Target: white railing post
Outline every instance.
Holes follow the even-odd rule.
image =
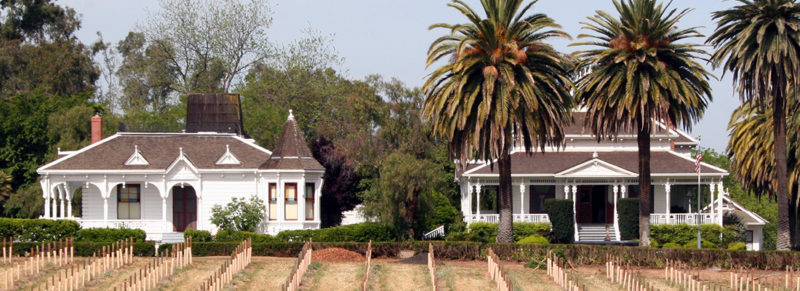
[[[620,231],[619,227],[619,223],[618,206],[617,208],[618,200],[618,192],[619,188],[618,185],[613,185],[612,190],[613,190],[614,212],[614,222],[613,220],[615,231],[615,239],[618,241],[622,240],[621,239]]]

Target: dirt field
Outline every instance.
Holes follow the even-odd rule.
[[[260,257],[253,257],[251,264],[241,272],[235,276],[230,288],[234,290],[250,290],[254,291],[261,290],[280,290],[281,285],[286,279],[296,262],[296,258]]]
[[[223,264],[223,262],[229,257],[225,256],[226,257],[194,257],[192,265],[183,268],[179,270],[169,278],[160,282],[158,290],[193,290],[198,288],[202,282]]]
[[[343,291],[354,290],[360,290],[364,274],[364,263],[323,262],[312,262],[310,270],[305,276],[301,285],[301,290],[339,290]]]
[[[427,265],[409,264],[396,263],[397,260],[381,259],[383,260],[373,260],[369,281],[369,290],[390,291],[421,290],[428,290],[432,287],[428,273]]]
[[[437,286],[442,290],[494,290],[495,286],[493,282],[488,276],[486,269],[486,263],[482,261],[448,261],[441,261],[441,265],[437,265],[437,275],[438,279]]]

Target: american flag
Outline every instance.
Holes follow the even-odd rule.
[[[701,167],[702,151],[698,150],[697,153],[695,165],[695,172],[698,174],[700,174]]]

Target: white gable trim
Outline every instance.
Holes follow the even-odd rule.
[[[733,200],[729,197],[725,195],[722,196],[725,201],[729,203],[735,208],[743,212],[758,222],[756,225],[764,225],[768,223],[768,221],[759,215],[747,209]],[[752,222],[751,225],[753,224]]]
[[[634,177],[638,175],[625,169],[604,161],[598,158],[594,158],[590,160],[567,169],[558,173],[554,174],[554,177],[581,177],[579,176],[574,176],[569,174],[571,173],[586,167],[586,166],[597,165],[601,166],[613,171],[613,172],[620,173],[620,175],[607,175],[608,177],[615,176],[621,176]]]
[[[37,173],[42,174],[46,173],[48,168],[63,161],[82,153],[109,141],[120,136],[121,134],[117,133],[102,140],[78,150],[74,151],[67,155],[63,157],[57,159],[37,169]]]
[[[709,173],[707,174],[714,175],[728,175],[729,173],[728,171],[718,167],[709,164],[701,161],[700,165],[719,171],[723,172],[721,173]],[[695,163],[695,159],[679,154],[673,151],[667,151],[667,152],[690,162],[693,164]],[[706,174],[701,171],[701,175]]]
[[[181,146],[179,149],[179,155],[167,168],[165,172],[170,173],[181,161],[185,162],[188,166],[195,174],[199,173],[198,169],[196,168],[186,156],[186,155],[183,151]]]
[[[141,154],[138,148],[138,145],[135,145],[134,152],[128,159],[124,164],[124,165],[129,166],[135,166],[148,165],[150,164]]]
[[[230,146],[226,144],[226,151],[216,162],[217,165],[238,165],[242,163],[234,156],[230,150]]]
[[[258,150],[268,154],[271,155],[272,155],[272,151],[266,149],[258,145],[253,142],[235,135],[234,134],[233,138],[238,140],[245,144],[246,144]]]

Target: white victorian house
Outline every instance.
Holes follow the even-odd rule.
[[[162,242],[183,241],[182,232],[187,229],[208,230],[215,234],[217,228],[209,222],[213,205],[225,205],[235,197],[244,198],[255,196],[264,201],[266,218],[259,227],[260,232],[275,234],[283,230],[314,229],[320,226],[320,200],[324,169],[312,156],[291,113],[273,152],[263,148],[253,141],[234,133],[201,132],[187,133],[118,133],[100,140],[100,118],[96,115],[92,121],[92,144],[76,151],[61,152],[59,158],[39,168],[45,204],[43,218],[60,219],[76,219],[82,227],[141,228],[147,233],[147,240]],[[79,188],[82,194],[81,217],[72,217],[71,199]]]
[[[515,148],[512,153],[513,207],[513,221],[518,222],[550,222],[543,206],[545,198],[572,199],[575,218],[574,240],[580,242],[603,241],[607,238],[612,241],[620,241],[617,199],[640,196],[638,184],[638,148],[636,134],[621,134],[616,140],[598,142],[595,136],[583,128],[585,112],[574,112],[575,123],[565,129],[566,145],[562,148],[548,148],[545,153],[525,153],[523,148]],[[701,214],[697,215],[697,198],[698,177],[691,151],[700,143],[684,132],[660,124],[651,137],[651,162],[652,181],[650,222],[654,224],[702,223],[723,225],[723,213],[732,212],[741,218],[747,229],[747,249],[760,251],[763,227],[768,221],[731,200],[721,181],[729,172],[705,163],[701,163]],[[499,215],[497,203],[498,179],[497,167],[492,167],[487,163],[472,161],[455,174],[461,193],[461,207],[465,222],[498,222]]]

